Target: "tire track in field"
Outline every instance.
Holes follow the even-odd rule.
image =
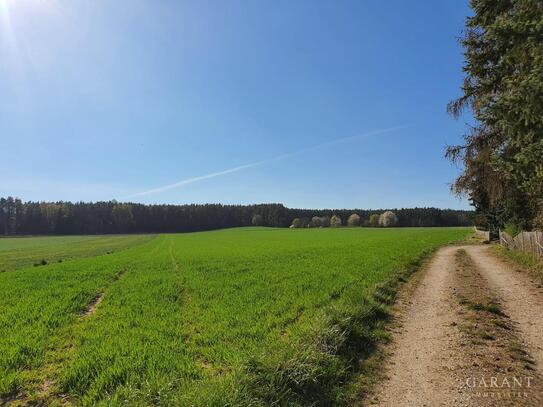
[[[122,268],[114,277],[114,279],[99,293],[89,302],[83,311],[79,313],[80,318],[78,322],[68,328],[70,340],[63,348],[57,352],[57,359],[41,369],[49,372],[40,387],[37,399],[38,405],[48,405],[53,402],[57,405],[66,406],[71,406],[73,403],[67,394],[62,394],[55,386],[55,381],[52,377],[58,372],[58,368],[68,359],[67,355],[73,351],[75,347],[73,340],[73,332],[78,325],[94,315],[105,297],[112,286],[126,274],[127,268]],[[169,251],[172,268],[175,272],[179,272],[179,266],[173,252],[173,247],[170,241],[170,249]],[[36,396],[31,403],[26,405],[36,405]]]
[[[87,305],[83,311],[79,313],[80,317],[83,318],[89,317],[89,316],[94,314],[102,301],[104,296],[104,292],[100,292],[102,293],[97,294]]]
[[[170,245],[169,250],[170,258],[174,271],[178,272],[179,270],[179,266],[177,261],[173,253],[173,244],[170,240]]]
[[[204,371],[209,374],[219,375],[223,373],[223,369],[216,369],[212,362],[208,360],[205,356],[197,353],[193,355],[195,363],[198,367]],[[179,264],[174,254],[173,247],[173,243],[174,242],[170,241],[169,252],[172,268],[176,274],[180,272]],[[182,294],[182,300],[180,300],[180,306],[190,300],[187,293],[184,288],[184,279],[182,275],[180,275],[181,286],[180,290]],[[183,336],[187,336],[185,333]]]
[[[87,318],[92,315],[96,312],[103,299],[108,288],[122,277],[126,271],[126,269],[122,269],[122,270],[118,272],[115,276],[114,280],[110,283],[106,289],[102,291],[95,295],[95,296],[79,314],[81,318]]]
[[[197,366],[203,370],[209,373],[214,371],[214,365],[204,357],[198,354],[194,354],[194,360]],[[180,269],[179,264],[174,254],[173,249],[173,243],[174,242],[170,241],[169,252],[172,268],[175,273],[179,273]],[[188,301],[188,296],[184,289],[183,284],[184,284],[182,275],[181,278],[181,285],[180,289],[182,296],[182,300],[179,301],[182,307],[182,303]]]
[[[73,341],[73,333],[76,327],[81,323],[94,315],[102,302],[106,293],[111,287],[114,284],[121,279],[128,269],[122,268],[114,277],[112,281],[101,291],[93,297],[83,310],[78,313],[80,320],[67,327],[64,335],[70,339],[57,348],[52,359],[38,370],[44,372],[42,381],[37,390],[36,394],[30,397],[23,397],[21,405],[27,406],[42,405],[49,405],[54,401],[55,405],[67,406],[71,404],[68,396],[59,392],[55,387],[56,380],[53,377],[75,347]]]

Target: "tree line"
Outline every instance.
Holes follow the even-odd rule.
[[[289,226],[293,228],[332,227],[337,227],[345,225],[350,226],[377,227],[391,227],[389,226],[408,227],[468,226],[473,225],[474,211],[431,208],[401,208],[403,209],[375,210],[353,209],[330,210],[288,209],[294,218]]]
[[[351,227],[357,227],[361,226],[368,227],[393,227],[399,225],[399,220],[395,213],[389,210],[388,210],[379,215],[375,213],[370,215],[367,219],[362,219],[358,213],[352,213],[346,220],[346,224],[340,215],[335,214],[331,216],[314,216],[310,219],[294,218],[289,228],[315,228],[340,227],[345,225]]]
[[[122,203],[114,201],[100,202],[24,202],[16,197],[0,198],[0,235],[40,235],[55,234],[59,235],[86,234],[190,232],[255,225],[278,227],[289,227],[297,217],[305,227],[315,217],[338,217],[343,224],[355,212],[361,219],[370,221],[371,215],[380,214],[384,211],[360,210],[316,210],[287,208],[280,203],[249,205],[194,204],[186,205],[148,205],[137,203]],[[472,224],[473,213],[469,211],[431,208],[415,208],[411,209],[394,209],[398,226],[464,226]]]
[[[457,119],[465,108],[472,112],[477,123],[469,128],[462,144],[448,148],[446,157],[463,164],[464,170],[453,185],[453,191],[469,196],[477,212],[477,223],[490,229],[493,235],[498,228],[511,227],[518,230],[543,229],[543,2],[539,0],[470,0],[473,15],[467,18],[464,34],[460,41],[464,48],[465,64],[463,69],[465,73],[461,96],[449,104],[448,110]]]

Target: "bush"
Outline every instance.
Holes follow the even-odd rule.
[[[379,220],[379,225],[383,227],[389,227],[396,226],[398,223],[398,219],[396,215],[391,211],[387,211],[380,215]]]
[[[354,213],[351,215],[350,215],[347,221],[347,225],[350,226],[360,226],[360,217],[358,214]]]
[[[302,221],[300,218],[294,218],[290,227],[291,228],[301,228],[303,226]]]
[[[378,227],[379,225],[379,220],[380,216],[377,214],[372,214],[369,218],[369,219],[368,223],[370,227]]]
[[[509,236],[514,237],[520,233],[522,231],[520,227],[516,224],[512,223],[508,223],[507,225],[506,223],[504,230]]]
[[[333,215],[330,220],[330,226],[333,227],[339,227],[343,225],[342,220],[339,216],[335,215]]]
[[[317,216],[314,216],[311,221],[311,223],[313,227],[322,227],[322,218]]]
[[[331,221],[329,216],[324,216],[322,217],[321,218],[321,226],[324,227],[330,227]]]

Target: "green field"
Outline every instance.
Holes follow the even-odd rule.
[[[294,230],[263,228],[242,228],[208,232],[158,236],[136,246],[110,254],[17,269],[0,274],[0,397],[15,404],[38,402],[49,404],[157,406],[326,405],[345,403],[351,392],[361,367],[355,361],[369,354],[381,332],[380,328],[386,313],[386,306],[399,280],[427,253],[438,246],[466,237],[470,231],[466,228],[365,229],[359,228]],[[0,250],[0,264],[14,251],[21,250],[34,259],[32,244],[13,243],[13,249]],[[39,257],[56,258],[63,245],[50,244],[50,253],[41,245]],[[101,296],[101,301],[92,313],[85,314],[89,304]],[[25,238],[0,240],[0,245],[5,243]]]
[[[83,257],[89,257],[109,253],[127,248],[151,239],[152,235],[118,235],[116,236],[70,236],[7,238],[0,238],[0,272],[8,271],[33,265],[40,265],[43,261],[48,263],[57,262]]]

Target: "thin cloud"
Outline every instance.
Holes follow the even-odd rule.
[[[124,199],[150,195],[170,190],[205,180],[230,174],[242,171],[269,163],[299,155],[319,148],[332,146],[354,140],[371,137],[376,135],[388,133],[402,129],[408,126],[397,126],[373,131],[359,135],[342,138],[319,144],[267,159],[235,167],[221,171],[195,177],[189,178],[170,184],[144,191],[135,193],[124,197]]]

